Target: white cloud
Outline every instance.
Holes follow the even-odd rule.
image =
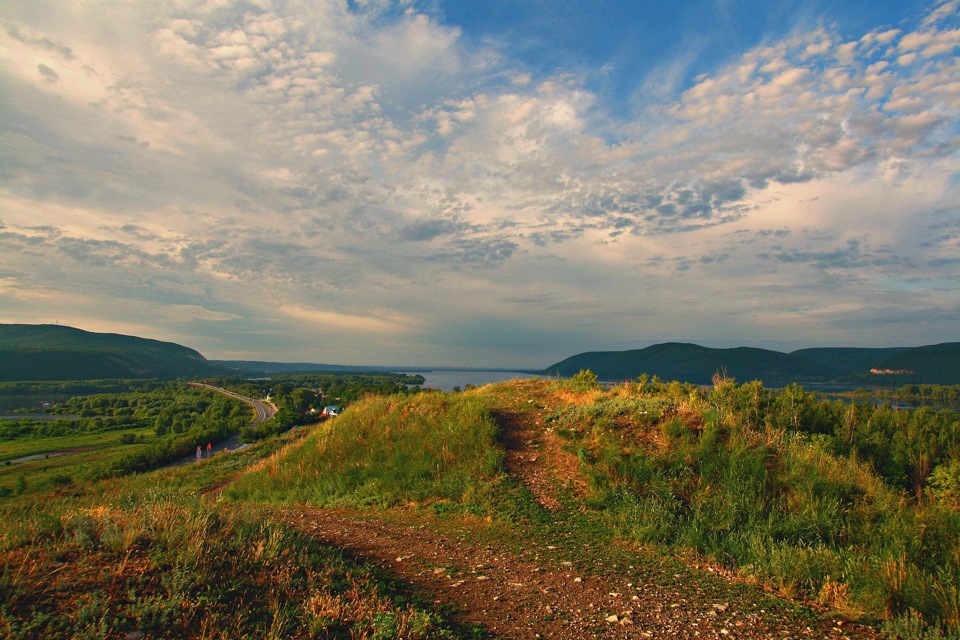
[[[298,320],[303,321],[319,329],[334,331],[371,333],[402,334],[408,332],[412,323],[409,317],[391,312],[379,312],[376,316],[366,315],[354,315],[323,309],[309,308],[293,304],[288,304],[280,307],[279,312]]]
[[[101,3],[47,7],[54,18],[40,21],[32,9],[4,8],[7,31],[0,35],[1,147],[0,238],[9,248],[0,270],[19,262],[94,299],[122,298],[133,286],[158,286],[156,299],[134,292],[129,323],[140,324],[145,316],[240,327],[246,314],[281,327],[306,325],[347,334],[419,336],[448,305],[479,313],[506,289],[535,306],[503,304],[515,323],[536,321],[536,304],[564,310],[572,326],[623,313],[671,307],[669,285],[650,284],[650,273],[690,287],[681,315],[657,310],[661,331],[686,323],[698,297],[728,287],[732,299],[780,282],[800,291],[791,273],[844,274],[852,281],[873,282],[868,270],[902,271],[904,277],[931,278],[916,254],[921,238],[898,243],[895,200],[914,229],[925,229],[936,207],[950,207],[957,152],[960,87],[954,2],[941,3],[916,26],[904,24],[847,41],[828,25],[766,41],[685,87],[693,49],[650,71],[640,93],[652,97],[627,116],[610,112],[585,71],[532,72],[489,44],[467,44],[461,32],[416,9],[378,2],[246,3],[226,1],[125,4],[119,20]],[[8,276],[1,291],[24,298],[24,280]],[[751,290],[735,285],[737,270],[758,274]],[[630,265],[609,287],[597,284],[620,264]],[[946,260],[949,237],[929,251]],[[178,313],[156,314],[161,303]]]

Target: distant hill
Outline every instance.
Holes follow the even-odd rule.
[[[960,384],[960,343],[947,343],[932,346],[885,348],[823,348],[805,349],[787,353],[748,347],[717,349],[686,343],[664,343],[637,350],[597,352],[588,352],[570,357],[547,368],[545,374],[574,375],[582,369],[589,369],[605,380],[627,380],[645,373],[667,379],[673,379],[700,384],[709,384],[714,373],[719,371],[742,382],[757,379],[769,385],[787,384],[791,382],[840,382],[881,385],[916,383]]]
[[[0,324],[0,381],[81,380],[115,378],[173,378],[221,374],[222,370],[211,364],[197,351],[178,344],[118,334],[96,333],[59,325]]]
[[[901,371],[911,371],[913,374],[902,374],[896,373],[887,375],[905,375],[905,382],[916,383],[943,384],[960,384],[960,343],[944,343],[936,345],[924,346],[903,351],[884,359],[875,366],[876,369],[896,372]]]

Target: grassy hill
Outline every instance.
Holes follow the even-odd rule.
[[[58,325],[0,324],[0,381],[80,380],[118,378],[171,378],[206,375],[220,372],[195,350],[173,343],[117,334],[95,333]]]
[[[367,397],[331,421],[195,464],[91,484],[66,485],[50,494],[23,493],[0,500],[0,628],[4,637],[270,637],[274,638],[701,637],[830,637],[929,640],[955,637],[960,627],[960,493],[956,414],[820,401],[796,386],[774,395],[758,384],[724,381],[710,390],[684,383],[628,383],[604,390],[582,379],[505,382],[459,393]]]
[[[323,431],[317,431],[228,487],[224,494],[234,500],[274,503],[311,510],[375,505],[391,514],[411,509],[510,523],[510,533],[486,543],[501,548],[541,541],[545,550],[568,547],[580,562],[635,578],[624,567],[645,563],[640,554],[617,557],[617,547],[658,549],[724,570],[787,597],[800,597],[851,616],[905,625],[921,620],[957,629],[960,600],[956,587],[959,523],[953,485],[942,484],[956,466],[945,449],[929,458],[927,468],[914,467],[901,455],[927,437],[949,442],[956,434],[955,417],[875,409],[872,416],[852,414],[844,403],[818,402],[798,388],[777,397],[755,385],[726,383],[709,391],[682,384],[624,384],[606,391],[574,385],[571,381],[528,381],[497,384],[460,394],[426,394],[409,399],[374,398],[356,405]],[[684,574],[692,592],[703,586],[703,575]],[[742,637],[771,637],[779,634],[741,629]],[[407,540],[412,558],[422,555],[415,541]],[[643,620],[642,604],[629,615]],[[898,442],[893,433],[915,433]]]
[[[637,350],[600,352],[588,352],[570,357],[547,368],[545,373],[572,376],[582,369],[589,369],[605,380],[627,380],[645,374],[707,385],[716,371],[743,381],[758,379],[770,385],[781,385],[793,382],[849,382],[861,384],[902,384],[909,383],[960,384],[960,343],[947,343],[937,346],[885,348],[810,348],[787,353],[747,347],[717,349],[684,343],[664,343]],[[897,373],[876,374],[870,370],[892,371]]]

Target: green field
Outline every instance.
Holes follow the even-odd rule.
[[[156,468],[190,455],[198,445],[219,441],[240,430],[252,418],[252,410],[247,404],[211,391],[192,388],[179,383],[154,384],[136,390],[76,395],[45,409],[46,419],[13,420],[0,418],[0,497],[51,490],[71,490],[83,483],[103,477]],[[116,383],[106,382],[100,386],[107,389],[117,389]],[[137,389],[136,385],[119,385],[124,387]]]
[[[21,477],[28,491],[38,491],[90,480],[94,474],[125,456],[144,450],[158,440],[152,428],[141,427],[126,430],[101,433],[81,433],[76,435],[44,438],[28,438],[0,442],[0,494],[16,492]],[[130,434],[139,440],[133,444],[121,444],[121,434]],[[41,456],[37,459],[19,462],[15,460],[30,456]]]

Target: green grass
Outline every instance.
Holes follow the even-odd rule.
[[[68,449],[83,448],[93,448],[102,449],[120,446],[120,439],[122,434],[131,434],[144,440],[155,439],[153,429],[149,427],[138,427],[134,428],[114,431],[85,433],[81,432],[73,435],[37,438],[28,436],[14,440],[0,441],[0,463],[26,456],[49,453]]]
[[[355,637],[437,638],[458,637],[438,613],[417,603],[402,587],[373,567],[354,561],[279,522],[271,513],[250,504],[239,505],[202,498],[197,490],[216,486],[278,448],[279,440],[195,465],[85,485],[79,494],[18,497],[0,506],[0,635],[12,638],[55,637],[93,638],[121,636],[138,629],[152,637],[224,638],[229,637],[294,638]]]
[[[482,514],[532,536],[550,521],[521,484],[505,474],[490,410],[513,412],[543,409],[547,423],[579,460],[584,490],[567,509],[590,516],[564,516],[570,539],[579,539],[579,529],[591,531],[588,538],[668,550],[679,556],[716,565],[788,597],[816,603],[854,617],[890,622],[922,620],[931,633],[960,631],[960,519],[945,501],[913,499],[877,475],[869,465],[836,452],[832,436],[796,433],[772,425],[788,421],[763,411],[777,411],[755,383],[739,386],[729,381],[709,393],[688,385],[625,385],[606,392],[547,381],[489,386],[471,393],[367,400],[237,482],[226,493],[237,500],[361,507],[430,506],[434,515]]]
[[[17,483],[23,478],[29,491],[45,491],[53,487],[55,479],[70,478],[73,483],[82,483],[125,456],[145,449],[157,440],[152,428],[141,428],[95,433],[80,433],[68,436],[37,438],[26,437],[8,441],[0,441],[0,488],[0,495],[16,493]],[[65,455],[52,455],[35,460],[20,462],[11,462],[22,457],[37,455],[44,456],[65,450],[78,450]],[[121,437],[125,433],[139,438],[136,444],[121,444]]]
[[[404,504],[441,503],[450,504],[474,513],[488,513],[492,508],[492,496],[503,483],[502,453],[495,445],[496,427],[482,398],[474,394],[451,394],[427,393],[411,397],[372,397],[354,405],[343,415],[315,430],[299,444],[266,462],[262,467],[231,485],[226,494],[235,499],[275,502],[295,502],[333,506],[392,506]]]
[[[357,508],[380,517],[421,520],[434,528],[468,529],[471,537],[527,556],[531,540],[550,541],[554,554],[588,572],[622,571],[639,582],[702,581],[704,593],[742,593],[743,610],[784,609],[802,625],[810,611],[684,568],[679,560],[717,566],[780,594],[884,625],[891,638],[960,638],[960,513],[952,502],[931,495],[912,496],[876,474],[871,466],[839,450],[831,433],[805,434],[774,426],[790,422],[759,411],[759,387],[729,385],[707,392],[681,384],[624,385],[605,392],[553,381],[498,384],[458,394],[372,397],[355,404],[337,419],[196,465],[96,483],[79,483],[41,495],[8,498],[0,507],[0,551],[2,555],[0,629],[15,637],[57,632],[64,616],[90,637],[104,630],[163,629],[176,636],[193,620],[192,634],[213,638],[216,624],[228,635],[413,637],[415,625],[426,625],[422,637],[442,637],[452,631],[434,611],[409,602],[404,592],[371,569],[353,563],[276,523],[272,506],[306,504]],[[494,414],[517,415],[526,412],[564,449],[570,463],[554,469],[562,507],[547,514],[525,485],[506,473]],[[219,502],[198,499],[196,494],[233,478]],[[90,595],[96,582],[108,585],[96,599]],[[356,602],[344,594],[363,593]]]
[[[553,418],[557,429],[568,441],[568,449],[579,456],[589,489],[585,503],[605,518],[608,527],[624,540],[667,547],[679,554],[706,559],[791,597],[801,597],[852,615],[891,620],[903,619],[922,620],[931,633],[960,633],[958,587],[960,583],[960,519],[957,512],[932,500],[915,501],[877,476],[868,465],[833,453],[830,438],[783,431],[770,426],[746,428],[720,403],[718,413],[706,396],[673,399],[654,421],[651,412],[639,415],[631,408],[642,400],[622,397],[629,391],[616,388],[590,404],[565,408]]]

